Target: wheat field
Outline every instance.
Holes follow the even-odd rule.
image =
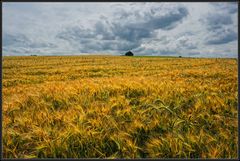
[[[237,59],[202,58],[133,57],[119,56],[7,56],[3,57],[2,102],[2,113],[3,127],[2,132],[3,158],[237,158],[238,129],[237,106],[238,88],[237,79]]]

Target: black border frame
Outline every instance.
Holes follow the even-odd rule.
[[[108,3],[115,2],[166,2],[190,2],[194,3],[199,2],[234,2],[238,3],[238,56],[237,60],[238,68],[238,158],[234,159],[221,158],[219,159],[212,159],[192,158],[155,158],[147,159],[149,158],[135,159],[113,159],[116,160],[240,160],[240,94],[239,96],[240,91],[239,87],[240,83],[240,72],[239,74],[240,68],[240,63],[239,56],[240,58],[239,44],[240,46],[239,37],[239,30],[240,32],[239,25],[240,20],[239,16],[240,2],[237,0],[2,0],[0,4],[1,10],[0,8],[1,22],[1,28],[0,26],[1,32],[1,37],[0,41],[1,43],[0,47],[1,51],[0,58],[1,58],[0,67],[1,68],[0,73],[1,80],[0,85],[0,95],[1,101],[0,99],[1,104],[0,117],[1,121],[0,126],[0,135],[1,139],[0,144],[0,160],[60,160],[64,161],[73,160],[109,160],[107,159],[87,158],[36,158],[32,159],[16,158],[3,158],[2,153],[3,148],[2,143],[2,57],[3,59],[2,52],[2,3],[12,3],[10,2],[18,3],[22,3],[26,2],[30,3],[55,2],[70,2],[68,3],[75,2],[80,2],[78,3],[85,2],[110,2]]]

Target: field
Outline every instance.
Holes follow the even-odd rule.
[[[108,56],[26,56],[24,57],[3,57],[2,103],[3,127],[2,131],[3,153],[3,158],[237,158],[238,129],[237,108],[238,87],[237,82],[237,59],[197,58],[173,58]]]

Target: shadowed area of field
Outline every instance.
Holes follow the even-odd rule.
[[[43,158],[47,157],[74,158],[185,158],[237,158],[237,63],[236,59],[198,58],[143,57],[105,56],[31,56],[27,57],[3,57],[3,131],[3,158]]]

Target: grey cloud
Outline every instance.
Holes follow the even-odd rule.
[[[179,49],[180,47],[188,49],[196,49],[197,47],[196,41],[195,43],[193,39],[191,41],[190,37],[188,37],[182,36],[184,37],[180,37],[178,40],[178,45]]]
[[[21,47],[22,46],[28,46],[30,44],[30,40],[24,35],[20,34],[15,34],[15,35],[4,33],[3,36],[3,46],[17,46]]]
[[[158,41],[162,44],[166,44],[170,43],[170,40],[166,37],[168,36],[164,36],[159,39],[156,39],[156,41]]]
[[[56,37],[61,39],[68,40],[82,40],[79,38],[85,38],[83,39],[90,38],[94,38],[96,36],[94,32],[94,31],[77,26],[71,26],[73,27],[69,27],[65,29],[63,29],[65,30],[61,32],[56,35]]]
[[[62,3],[57,5],[49,4],[38,4],[33,6],[30,4],[22,5],[18,4],[12,5],[5,3],[3,7],[3,51],[13,53],[29,53],[40,52],[44,54],[61,53],[61,54],[92,53],[108,53],[115,54],[131,50],[137,55],[176,55],[180,54],[183,56],[196,56],[200,55],[205,56],[221,53],[220,55],[237,55],[237,3],[202,3],[190,4],[186,3],[182,4],[162,3],[133,3],[133,6],[128,3],[110,3],[96,5],[91,3],[82,4],[78,3]],[[231,54],[227,49],[231,49]],[[96,14],[101,12],[101,15]],[[201,22],[198,21],[201,17]]]
[[[235,2],[227,2],[225,3],[209,3],[211,4],[219,10],[226,11],[231,14],[233,14],[237,12],[238,10],[238,4]]]
[[[177,24],[181,22],[182,19],[188,15],[188,11],[187,9],[183,7],[180,7],[178,8],[176,14],[175,12],[171,12],[168,14],[164,16],[159,17],[155,17],[148,22],[147,21],[145,25],[150,25],[151,28],[156,29],[162,29],[169,30],[175,27],[176,27]],[[154,11],[153,13],[155,13]]]
[[[95,41],[90,41],[87,43],[83,44],[81,49],[79,50],[82,52],[89,53],[93,52],[97,52],[107,50],[123,52],[129,50],[130,50],[139,46],[140,45],[133,42],[132,43],[127,41],[105,41],[97,40]]]
[[[208,41],[205,43],[210,45],[219,44],[223,44],[231,42],[237,40],[237,33],[234,31],[230,29],[224,29],[217,31],[217,32],[210,36]]]
[[[209,13],[206,17],[201,19],[201,22],[205,25],[208,32],[208,35],[205,40],[204,44],[209,45],[217,45],[224,44],[237,40],[237,29],[229,12],[224,12],[220,13]],[[235,7],[230,5],[226,3],[224,5],[222,4],[216,4],[215,7],[220,8],[224,8],[229,11],[229,8],[233,8]]]
[[[148,38],[153,36],[152,33],[152,31],[147,28],[143,28],[139,27],[139,25],[138,24],[130,25],[123,25],[116,23],[114,23],[113,33],[119,38],[124,40],[131,41],[139,41],[144,38]]]
[[[191,44],[189,44],[185,46],[185,48],[190,49],[196,49],[197,47],[198,46]]]
[[[57,47],[57,45],[52,43],[46,43],[40,42],[38,43],[34,42],[30,44],[29,47],[34,48],[53,48]]]
[[[148,25],[151,29],[163,29],[167,28],[173,24],[174,23],[178,23],[185,17],[189,14],[187,8],[183,7],[184,6],[179,6],[173,9],[164,10],[161,8],[152,6],[152,7],[145,10],[140,10],[142,9],[135,11],[127,11],[121,10],[117,12],[115,12],[115,14],[117,21],[121,21],[125,23],[125,24],[129,24],[129,23],[134,25],[138,24],[146,26],[144,25]]]
[[[113,33],[111,27],[110,29],[110,25],[105,23],[105,25],[103,22],[99,21],[95,24],[95,30],[94,32],[98,35],[100,35],[100,38],[104,40],[114,40],[115,38],[114,34]]]
[[[191,52],[189,52],[188,55],[191,56],[201,55],[201,53],[197,51],[193,52],[195,51]]]
[[[133,52],[140,53],[144,51],[145,50],[147,49],[144,47],[140,47],[142,46],[138,47],[134,49],[133,48]]]
[[[154,40],[157,41],[162,44],[166,44],[165,45],[170,43],[172,41],[166,36],[162,36],[161,38],[157,39]]]
[[[74,47],[79,49],[78,50],[81,52],[88,53],[106,50],[110,50],[123,51],[132,49],[138,46],[138,42],[132,41],[133,42],[122,39],[118,40],[114,37],[108,32],[103,32],[105,31],[104,27],[105,26],[100,26],[104,28],[102,28],[90,31],[91,32],[87,35],[85,34],[85,30],[77,29],[74,26],[74,30],[70,29],[66,30],[63,32],[58,34],[56,37],[67,41]],[[97,26],[100,24],[101,25],[103,24],[98,23]]]
[[[6,55],[10,55],[14,53],[15,54],[21,54],[28,55],[35,52],[35,53],[40,51],[37,49],[38,50],[34,49],[34,50],[30,48],[26,47],[14,47],[8,48],[10,47],[4,47],[3,49],[3,53],[8,54]]]
[[[162,55],[177,55],[180,53],[178,51],[169,49],[161,49],[163,50],[159,50],[159,54]]]
[[[100,16],[101,20],[96,22],[92,29],[86,29],[80,26],[76,26],[68,28],[66,28],[55,37],[65,40],[71,43],[73,46],[77,44],[80,46],[78,50],[83,51],[91,50],[89,52],[97,50],[116,50],[118,51],[131,50],[140,46],[143,40],[147,38],[156,38],[154,30],[159,29],[169,30],[175,27],[179,23],[188,15],[187,9],[183,7],[179,7],[175,10],[161,15],[159,15],[160,10],[152,10],[144,11],[144,14],[140,14],[141,10],[135,11],[130,11],[120,10],[115,13],[116,18],[111,20],[104,16]]]
[[[189,31],[185,32],[184,32],[179,35],[181,36],[190,36],[194,35],[194,33]]]
[[[209,13],[206,17],[200,20],[201,21],[206,25],[207,25],[207,29],[211,31],[213,31],[217,29],[219,29],[226,25],[230,25],[234,23],[233,22],[230,15],[227,14],[227,15],[223,13],[222,14],[216,13],[211,13],[211,14]]]
[[[139,14],[140,11],[129,11],[129,12],[121,10],[121,12],[118,12],[114,14],[117,16],[117,20],[112,22],[113,28],[112,27],[112,32],[117,36],[122,39],[130,41],[137,41],[145,38],[154,37],[154,30],[159,29],[163,29],[168,30],[173,28],[177,26],[176,25],[182,21],[182,19],[188,15],[188,12],[186,8],[182,7],[178,7],[176,11],[167,13],[163,15],[156,14],[162,11],[158,7],[158,10],[151,8],[150,7],[150,11],[145,11],[144,14]]]
[[[150,49],[143,48],[139,49],[138,49],[140,54],[138,55],[162,55],[160,51],[154,49]]]
[[[134,50],[133,51],[133,52],[137,52],[139,56],[140,55],[162,55],[164,56],[169,55],[173,56],[175,55],[179,55],[179,52],[177,50],[168,48],[160,49],[148,48],[142,47],[140,47]]]
[[[23,34],[14,34],[16,35],[8,34],[3,34],[3,42],[4,50],[5,52],[18,53],[23,53],[38,52],[45,48],[51,48],[58,47],[53,43],[49,43],[38,41],[37,40],[33,41],[29,38]]]

